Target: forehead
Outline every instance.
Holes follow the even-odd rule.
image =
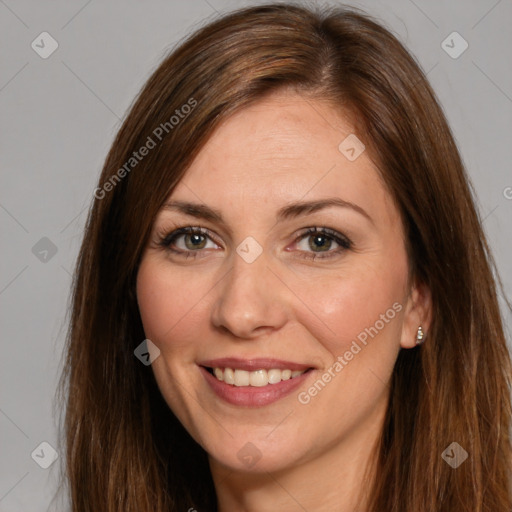
[[[276,207],[300,199],[309,200],[335,196],[358,203],[374,210],[375,215],[386,215],[391,218],[395,214],[391,199],[374,164],[364,151],[352,162],[340,149],[340,144],[349,136],[354,137],[353,129],[347,117],[328,103],[303,97],[294,93],[284,92],[274,94],[238,112],[223,122],[214,132],[171,195],[175,199],[198,200],[222,208],[234,206],[241,211],[247,204],[253,209],[259,206],[276,203]]]
[[[342,139],[352,131],[348,122],[326,105],[289,93],[277,93],[240,111],[225,121],[213,134],[192,166],[192,172],[213,165],[222,169],[234,164],[229,173],[235,179],[246,177],[248,167],[256,171],[252,178],[265,177],[280,171],[295,170],[297,177],[306,168],[311,175],[311,163],[318,162],[318,168],[328,160],[333,164],[337,161],[339,156],[338,146]],[[245,167],[237,168],[238,162],[245,162]]]

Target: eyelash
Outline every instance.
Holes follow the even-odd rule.
[[[307,237],[315,234],[323,236],[337,243],[339,247],[332,251],[326,251],[326,256],[320,253],[300,251],[304,253],[300,257],[311,260],[320,259],[329,259],[343,252],[352,248],[352,242],[344,235],[334,230],[324,227],[309,227],[304,231],[295,239],[295,243]],[[196,235],[200,235],[208,238],[218,245],[222,245],[212,236],[212,234],[207,228],[187,226],[175,230],[171,232],[157,233],[158,245],[171,252],[187,259],[191,257],[195,259],[201,250],[191,251],[177,250],[170,247],[180,236],[188,234]]]

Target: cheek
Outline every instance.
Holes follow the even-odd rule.
[[[137,278],[137,297],[140,313],[146,336],[158,345],[161,350],[172,350],[189,346],[189,342],[194,332],[194,326],[200,325],[198,318],[201,314],[201,303],[205,298],[210,287],[203,279],[187,280],[181,272],[171,271],[168,264],[153,260],[148,258],[141,263]],[[174,341],[172,344],[166,343],[170,340]]]
[[[324,359],[325,366],[318,377],[324,384],[317,381],[301,390],[298,399],[301,404],[309,404],[317,410],[328,409],[334,403],[339,404],[339,411],[353,411],[349,415],[342,413],[330,413],[330,427],[335,431],[342,431],[362,422],[371,412],[382,397],[393,370],[400,347],[400,335],[404,309],[403,294],[406,276],[398,264],[395,269],[389,269],[384,273],[378,266],[353,273],[348,273],[328,281],[322,286],[310,287],[306,296],[315,316],[305,310],[298,320],[302,325],[306,325],[317,346],[321,345],[327,355]]]
[[[313,285],[306,284],[306,304],[310,305],[311,311],[304,311],[304,318],[298,322],[309,325],[311,333],[333,355],[343,354],[351,345],[354,340],[358,340],[360,345],[373,339],[388,340],[390,345],[398,344],[402,318],[401,312],[404,308],[403,300],[407,277],[406,259],[398,254],[392,265],[385,265],[374,262],[341,271]]]

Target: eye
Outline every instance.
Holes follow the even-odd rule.
[[[344,235],[327,227],[309,227],[296,238],[295,245],[300,253],[299,257],[307,259],[326,259],[336,256],[352,247],[352,242]],[[186,258],[199,256],[203,249],[217,249],[222,248],[220,243],[215,242],[215,236],[207,229],[200,227],[187,226],[168,232],[157,234],[158,240],[158,245],[178,256]]]
[[[159,245],[176,254],[186,257],[196,257],[199,251],[205,249],[218,249],[219,245],[213,241],[211,233],[206,228],[188,226],[177,229],[170,233],[159,235]]]
[[[320,258],[320,259],[333,257],[346,250],[350,249],[352,245],[351,241],[345,236],[331,229],[323,227],[310,227],[297,238],[299,242],[295,244],[299,250],[305,252],[300,256],[307,259],[311,259]]]

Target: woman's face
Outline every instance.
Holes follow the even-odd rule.
[[[213,464],[246,471],[273,471],[359,449],[378,436],[386,407],[391,373],[400,348],[413,348],[416,331],[423,318],[417,289],[408,289],[408,266],[400,215],[369,157],[352,134],[348,121],[326,104],[285,92],[273,95],[234,115],[218,128],[159,212],[138,273],[137,296],[146,336],[161,352],[151,366],[164,399],[191,435],[208,451]],[[186,227],[192,232],[176,232]]]

